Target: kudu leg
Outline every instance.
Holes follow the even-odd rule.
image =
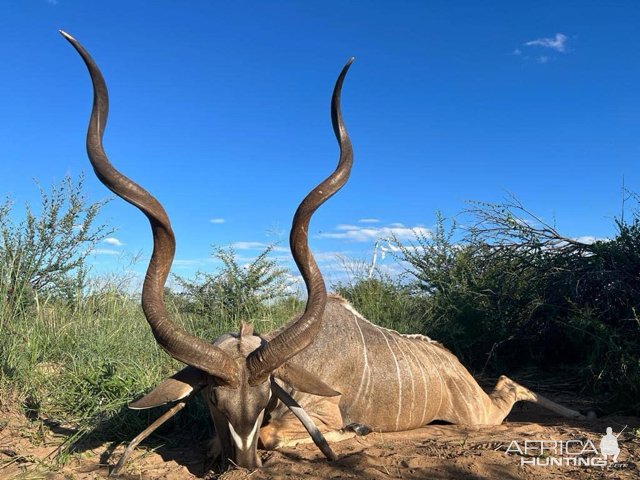
[[[336,430],[332,430],[323,434],[326,441],[328,442],[335,443],[339,442],[356,437],[357,435],[354,431]],[[298,438],[285,441],[280,444],[278,448],[290,448],[294,447],[298,445],[304,445],[309,444],[313,442],[312,438],[308,437],[303,438]]]
[[[304,426],[314,443],[329,460],[334,461],[338,458],[337,457],[328,444],[327,441],[323,435],[313,422],[313,421],[300,405],[283,389],[275,382],[272,383],[272,388],[278,397],[291,411],[300,421]]]
[[[581,419],[587,418],[579,412],[565,407],[543,396],[536,393],[505,376],[501,376],[498,380],[494,389],[490,396],[493,409],[492,414],[492,420],[501,423],[510,412],[514,404],[518,401],[526,401],[537,404],[566,418]]]
[[[127,447],[116,465],[110,473],[110,476],[119,475],[124,467],[128,459],[136,447],[154,431],[184,408],[186,404],[186,401],[181,401],[168,410],[132,440]]]

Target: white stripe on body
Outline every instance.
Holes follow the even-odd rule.
[[[437,374],[439,378],[440,382],[440,398],[438,407],[435,414],[439,413],[442,406],[442,403],[445,390],[445,383],[440,372],[439,368],[435,367],[431,367]],[[418,343],[418,345],[429,358],[433,360],[433,356],[431,355],[430,351],[432,347],[429,345]],[[449,395],[449,400],[451,407],[451,400]],[[432,365],[436,365],[434,362]]]
[[[424,387],[424,397],[423,401],[424,405],[421,420],[421,425],[424,425],[425,421],[426,414],[428,402],[428,385],[424,370],[422,366],[422,362],[418,358],[411,347],[413,346],[413,342],[410,342],[408,350],[414,358],[415,362],[420,370]]]
[[[412,398],[411,406],[408,410],[409,414],[409,425],[412,425],[413,414],[413,410],[415,406],[415,390],[414,379],[411,365],[410,365],[404,352],[400,345],[396,336],[392,336],[393,340],[394,340],[395,344],[405,360],[405,364],[409,373],[410,378],[411,382]]]
[[[472,419],[475,417],[471,408],[470,403],[469,395],[465,395],[459,385],[459,383],[463,381],[466,386],[466,382],[458,375],[459,366],[454,365],[449,357],[445,354],[444,356],[447,362],[451,365],[452,371],[456,373],[456,379],[452,382],[460,394],[464,401],[462,402],[469,415],[468,418]],[[433,350],[440,359],[443,358],[437,348]],[[443,362],[439,363],[442,364]]]
[[[383,329],[379,329],[380,333],[382,334],[394,360],[396,368],[398,383],[398,411],[396,419],[396,430],[394,431],[399,431],[399,421],[402,410],[402,382],[400,374],[400,370],[397,358],[393,350],[390,345],[385,333]]]
[[[364,365],[361,378],[360,383],[358,390],[354,399],[354,403],[356,403],[362,391],[363,386],[365,386],[364,394],[368,401],[365,411],[362,412],[363,416],[367,416],[365,414],[366,410],[370,407],[371,396],[368,391],[371,383],[371,369],[368,362],[368,358],[367,347],[365,339],[361,328],[358,321],[358,316],[354,314],[353,319],[360,334],[362,340],[364,361]],[[365,384],[365,375],[367,376],[366,383],[366,387]]]

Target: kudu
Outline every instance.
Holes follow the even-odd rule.
[[[142,307],[156,340],[165,351],[188,366],[129,406],[138,410],[175,402],[169,410],[130,443],[114,472],[118,472],[135,446],[158,426],[179,411],[195,393],[202,391],[215,426],[217,438],[213,453],[240,466],[252,469],[261,465],[257,452],[258,443],[268,449],[309,441],[309,435],[329,459],[336,458],[324,439],[336,440],[371,431],[398,431],[418,428],[436,420],[460,424],[500,424],[517,401],[524,400],[537,403],[563,416],[582,419],[581,414],[544,398],[504,376],[499,379],[492,393],[487,395],[457,358],[439,343],[419,334],[407,335],[375,325],[364,318],[343,298],[327,295],[323,279],[308,246],[308,229],[311,216],[320,205],[339,190],[349,178],[353,158],[351,143],[343,123],[340,106],[342,84],[352,59],[345,65],[336,82],[331,103],[332,124],[340,147],[339,163],[335,171],[303,200],[295,214],[290,235],[291,252],[307,286],[308,298],[304,312],[276,331],[262,336],[255,335],[249,325],[243,323],[239,333],[225,334],[210,344],[188,333],[170,320],[163,303],[163,289],[174,255],[175,241],[166,212],[155,198],[115,169],[109,162],[102,148],[102,137],[107,118],[108,100],[106,85],[98,67],[83,47],[71,35],[61,32],[80,54],[89,71],[93,85],[94,98],[87,136],[87,151],[96,175],[112,191],[141,210],[150,220],[153,235],[154,249],[143,286]]]

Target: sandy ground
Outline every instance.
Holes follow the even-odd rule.
[[[589,421],[569,421],[549,414],[536,406],[518,406],[503,425],[490,427],[468,427],[449,425],[430,425],[416,431],[387,434],[374,433],[331,445],[340,458],[334,462],[327,462],[313,445],[307,445],[276,451],[260,451],[265,467],[253,472],[238,470],[216,473],[209,471],[205,457],[205,446],[190,444],[178,449],[164,446],[160,438],[136,450],[121,479],[207,479],[220,478],[225,480],[258,479],[555,479],[615,479],[640,478],[640,418],[615,416]],[[115,465],[124,446],[104,444],[73,455],[63,466],[58,466],[55,459],[59,446],[70,433],[59,427],[47,427],[45,422],[32,422],[17,414],[2,414],[0,425],[0,479],[95,479],[107,477],[110,465]],[[524,451],[524,440],[577,440],[583,443],[590,439],[597,449],[607,426],[617,433],[626,425],[618,440],[621,452],[617,464],[602,466],[553,465],[549,466],[531,465],[534,461],[545,463],[555,454],[540,456],[506,452],[515,439]],[[595,456],[588,453],[583,458]]]

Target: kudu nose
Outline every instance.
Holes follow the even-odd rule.
[[[250,470],[262,467],[262,463],[260,458],[258,455],[256,450],[242,450],[236,449],[236,457],[234,463],[243,468]]]

